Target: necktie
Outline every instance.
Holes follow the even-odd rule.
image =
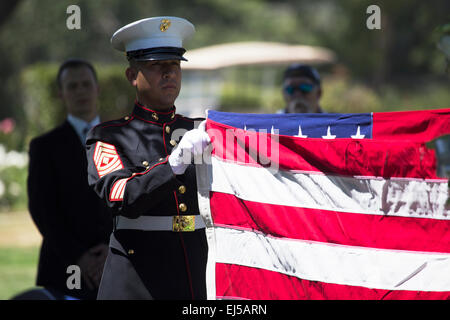
[[[82,134],[82,142],[85,146],[86,141],[86,137],[89,130],[90,130],[90,126],[88,124],[84,129],[83,127]]]

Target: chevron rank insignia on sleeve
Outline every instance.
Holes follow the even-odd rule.
[[[118,154],[114,145],[108,144],[100,141],[96,143],[93,159],[98,173],[100,178],[114,171],[118,170],[123,169],[123,165]]]

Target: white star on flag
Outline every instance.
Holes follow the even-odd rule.
[[[358,126],[356,135],[351,135],[351,138],[356,139],[362,139],[366,136],[365,135],[361,135],[360,130],[360,126]]]
[[[336,137],[336,135],[331,135],[330,126],[328,126],[327,133],[327,135],[326,136],[322,136],[323,139],[335,139]]]
[[[295,135],[296,137],[307,138],[307,135],[303,135],[302,132],[300,124],[299,126],[298,135]]]

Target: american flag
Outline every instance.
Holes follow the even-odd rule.
[[[448,179],[436,175],[436,156],[425,143],[450,132],[450,109],[434,110],[355,114],[245,114],[208,111],[206,127],[214,148],[209,159],[197,168],[200,211],[206,223],[209,252],[207,271],[208,299],[450,299],[450,211],[448,205]]]

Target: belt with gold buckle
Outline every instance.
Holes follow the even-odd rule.
[[[135,219],[132,219],[121,216],[116,216],[116,230],[123,229],[149,231],[162,231],[185,232],[191,232],[200,229],[205,228],[205,223],[200,215],[182,215],[178,216],[141,216]]]
[[[195,231],[195,216],[191,215],[182,215],[180,216],[173,216],[172,229],[172,231],[179,232],[186,232]]]

